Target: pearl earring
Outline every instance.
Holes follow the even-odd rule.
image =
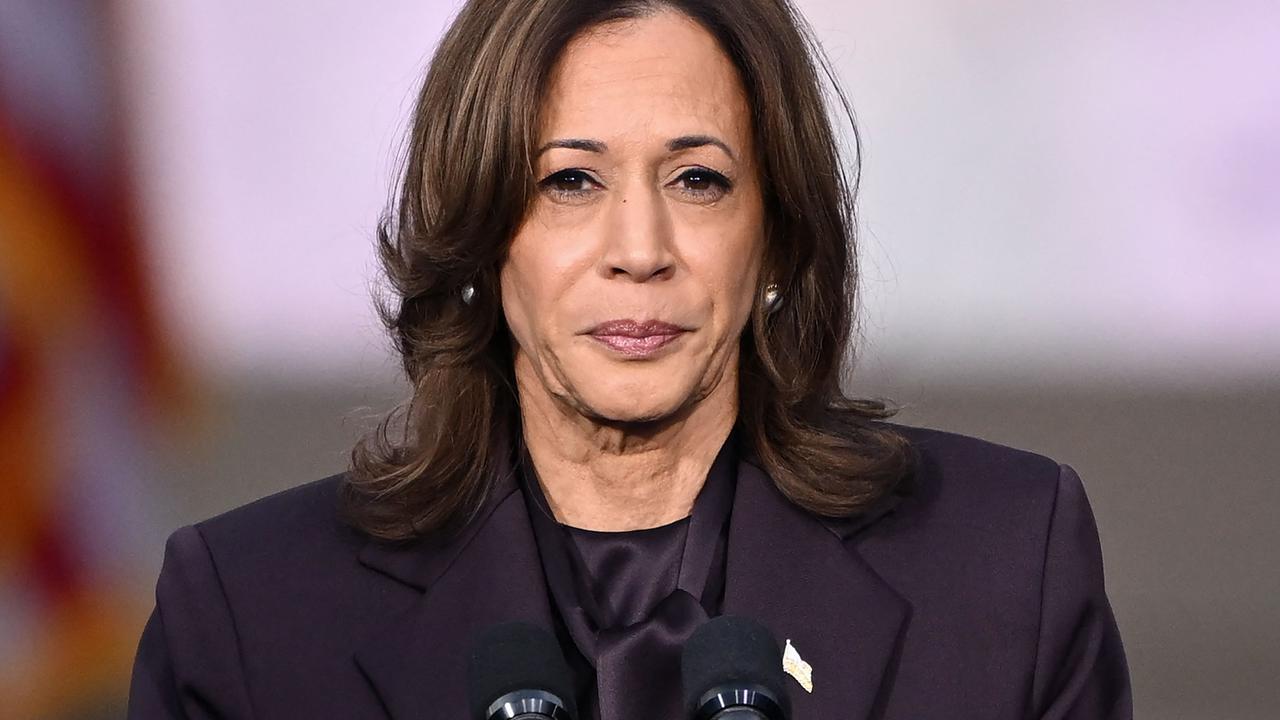
[[[766,314],[771,314],[779,308],[781,295],[777,284],[770,283],[766,288],[763,297],[763,306]]]
[[[471,283],[466,283],[461,290],[461,298],[464,304],[470,305],[473,302],[475,294],[475,286]]]

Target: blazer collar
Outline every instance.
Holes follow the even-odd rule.
[[[521,494],[509,490],[495,497],[469,530],[441,547],[418,543],[397,547],[369,543],[360,556],[360,562],[422,593],[406,610],[394,614],[357,644],[355,659],[394,720],[453,720],[470,716],[467,689],[467,663],[475,636],[493,624],[520,619],[553,630],[547,590]]]
[[[909,605],[863,561],[847,538],[868,524],[838,525],[825,522],[789,503],[763,471],[747,460],[740,460],[727,549],[723,613],[750,616],[772,629],[781,645],[788,640],[813,668],[813,694],[788,679],[795,718],[843,717],[860,720],[870,718],[888,692],[909,613]],[[394,720],[451,720],[468,716],[466,666],[472,640],[478,632],[501,621],[526,620],[552,631],[554,621],[547,587],[525,504],[512,473],[505,472],[478,517],[451,541],[437,544],[419,541],[397,546],[370,541],[360,554],[360,563],[421,593],[405,611],[394,615],[359,643],[354,657]],[[879,508],[877,518],[892,508]]]
[[[802,659],[812,666],[812,694],[788,679],[794,718],[839,717],[864,720],[886,701],[911,608],[857,553],[851,536],[892,510],[894,503],[887,502],[853,522],[823,521],[788,501],[761,469],[747,461],[740,463],[737,488],[730,528],[723,613],[751,617],[770,627],[780,644],[791,643]]]

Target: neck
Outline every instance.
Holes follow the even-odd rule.
[[[517,382],[523,429],[524,441],[553,514],[559,522],[573,527],[602,531],[622,531],[658,527],[688,516],[718,452],[730,434],[737,415],[736,376],[719,386],[681,415],[651,423],[609,424],[594,421],[567,407],[543,391],[539,383]]]

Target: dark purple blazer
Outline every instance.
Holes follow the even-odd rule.
[[[795,720],[1127,719],[1132,717],[1129,681],[1122,645],[1105,592],[1098,534],[1080,479],[1071,468],[1042,456],[955,434],[898,426],[918,453],[912,491],[855,522],[824,521],[789,503],[760,468],[741,459],[729,535],[723,612],[757,618],[793,645],[813,668],[813,693],[790,683]],[[339,475],[291,489],[174,532],[167,542],[154,611],[140,639],[129,701],[129,718],[393,718],[397,720],[462,720],[467,717],[465,658],[474,633],[497,622],[521,618],[552,628],[551,607],[526,508],[513,478],[498,484],[480,516],[452,542],[378,543],[339,523],[335,514]]]

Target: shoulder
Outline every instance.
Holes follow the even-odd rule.
[[[903,501],[903,511],[927,516],[933,522],[998,530],[1027,532],[1043,530],[1049,519],[1064,476],[1071,469],[1052,457],[976,437],[936,429],[892,424],[885,424],[909,441],[914,457],[914,471],[905,483],[908,499]]]
[[[967,687],[1008,680],[988,671],[993,667],[1024,669],[1029,677],[1035,717],[1132,717],[1125,655],[1106,592],[1098,530],[1082,481],[1072,466],[1043,455],[956,433],[894,425],[911,444],[917,460],[912,486],[891,515],[873,527],[859,545],[859,552],[912,607],[914,628],[908,632],[906,654],[942,658],[936,665],[925,662],[904,670],[898,682],[927,688],[937,684],[935,675],[921,668],[941,667],[956,657],[968,657],[979,671],[967,680]]]
[[[975,607],[1021,608],[1028,619],[1038,611],[1044,578],[1050,570],[1090,585],[1101,581],[1101,559],[1097,530],[1082,482],[1073,468],[1048,456],[970,436],[926,428],[892,425],[911,444],[916,466],[893,510],[858,536],[859,551],[884,575],[894,577],[903,589],[919,598],[931,597],[939,608],[952,608],[965,597],[974,599]],[[1055,569],[1048,562],[1059,554],[1068,560]]]
[[[907,439],[916,454],[920,470],[926,473],[940,473],[980,480],[984,478],[994,481],[1034,482],[1045,477],[1056,478],[1060,466],[1057,461],[1042,454],[1001,444],[977,437],[937,429],[885,423],[887,427],[897,432]]]
[[[296,595],[308,595],[354,571],[365,536],[342,522],[339,510],[339,492],[345,475],[337,474],[283,490],[174,531],[167,541],[160,585],[188,574],[193,584],[188,590],[213,590],[230,597],[238,594],[253,597],[268,584]]]
[[[195,529],[215,553],[238,556],[245,561],[268,562],[290,562],[298,560],[297,554],[315,556],[318,551],[338,552],[360,547],[363,538],[353,529],[344,524],[339,509],[339,497],[344,475],[338,474],[278,492],[195,524]]]
[[[140,642],[131,689],[130,712],[144,714],[156,708],[182,706],[220,717],[248,717],[254,715],[246,680],[255,673],[314,672],[331,653],[334,638],[314,628],[351,624],[342,609],[363,606],[365,579],[358,572],[357,554],[362,543],[358,534],[340,523],[337,504],[342,475],[335,475],[282,491],[177,530],[169,535],[155,592],[156,605]],[[246,669],[245,657],[274,658],[270,670]],[[287,660],[278,654],[282,648],[289,648]]]
[[[312,547],[318,542],[328,544],[339,543],[353,532],[341,522],[339,512],[339,493],[346,474],[339,473],[274,493],[196,523],[195,527],[208,542],[223,546],[237,546],[249,554],[262,553],[268,548],[284,550],[293,545]]]
[[[923,583],[919,588],[952,592],[969,587],[976,597],[1013,584],[1029,592],[1038,587],[1052,530],[1091,517],[1079,478],[1071,468],[1046,455],[970,436],[929,428],[889,425],[909,441],[914,457],[914,471],[904,482],[891,511],[859,532],[856,541],[863,555],[884,574],[900,576],[905,586]],[[1030,594],[1024,599],[1030,606],[1036,598]],[[1072,517],[1056,519],[1065,512]]]

